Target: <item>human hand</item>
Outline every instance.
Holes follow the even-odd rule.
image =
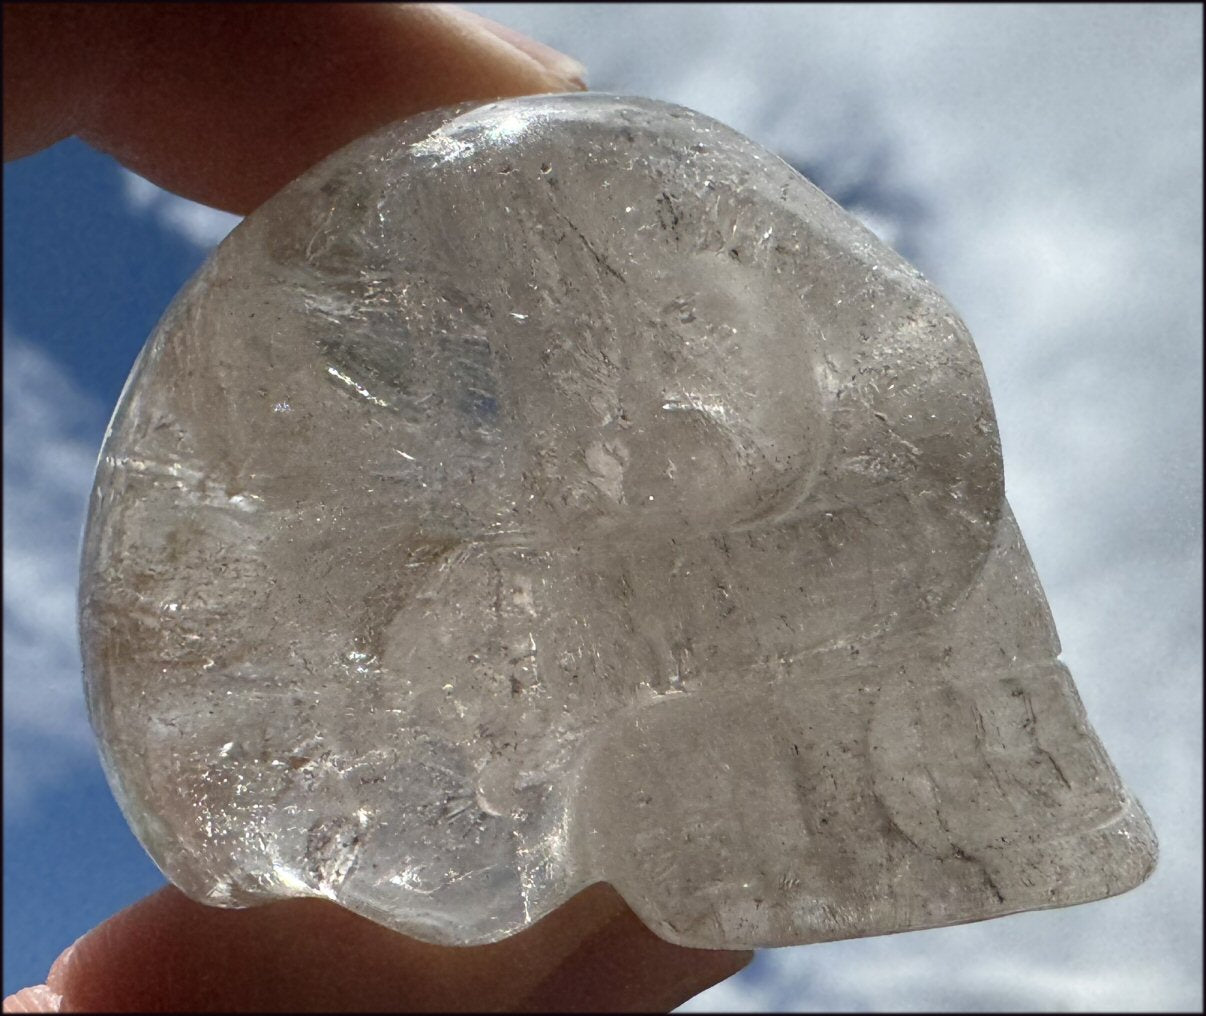
[[[4,159],[20,158],[75,133],[148,179],[191,199],[244,215],[310,165],[351,140],[395,119],[457,101],[582,88],[576,63],[510,31],[451,7],[372,5],[183,5],[30,4],[4,6]],[[668,1010],[746,965],[751,953],[682,949],[653,936],[609,887],[592,887],[526,931],[495,945],[449,949],[411,940],[322,900],[288,900],[244,911],[206,908],[169,886],[128,908],[84,936],[55,963],[45,984],[5,999],[4,1011],[79,1011]]]

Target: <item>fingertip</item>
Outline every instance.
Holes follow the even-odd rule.
[[[73,132],[151,181],[191,199],[244,215],[290,180],[343,145],[396,119],[459,102],[582,89],[581,64],[518,33],[453,6],[421,4],[138,3],[121,5],[88,4],[5,6],[5,158],[25,156]]]
[[[585,90],[587,69],[583,63],[562,52],[521,33],[515,29],[461,8],[448,4],[439,4],[441,8],[447,9],[452,16],[463,19],[494,35],[534,60],[560,81],[577,90]]]
[[[742,970],[753,958],[753,952],[686,948],[669,942],[657,936],[625,905],[605,924],[588,937],[526,996],[518,1008],[522,1011],[670,1011],[701,992]]]

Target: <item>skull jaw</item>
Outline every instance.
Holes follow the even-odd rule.
[[[1121,783],[1086,717],[1059,651],[1047,607],[1016,525],[1006,505],[994,546],[977,581],[964,599],[925,632],[898,633],[844,672],[807,678],[745,675],[741,687],[665,698],[617,717],[600,732],[583,767],[570,851],[595,880],[611,882],[649,927],[673,943],[700,948],[753,948],[802,944],[978,921],[1022,911],[1072,905],[1122,893],[1144,881],[1154,869],[1157,847],[1148,817]]]

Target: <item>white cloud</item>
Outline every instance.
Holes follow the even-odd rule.
[[[1169,1004],[1169,984],[1179,980],[1174,962],[1136,965],[1123,956],[1115,967],[1086,966],[1048,934],[1036,943],[1031,935],[1013,940],[1011,949],[1002,953],[1000,943],[1011,939],[986,925],[907,934],[899,939],[880,939],[810,947],[809,953],[787,950],[763,954],[763,977],[775,986],[772,993],[762,988],[763,997],[775,1010],[906,1011],[1143,1011]],[[1012,921],[1019,930],[1032,916],[994,921],[998,925]],[[858,977],[849,976],[853,965],[857,965]],[[1182,996],[1182,1004],[1193,1002],[1191,996]]]
[[[82,762],[94,765],[95,749],[84,705],[75,611],[79,548],[89,491],[105,417],[101,406],[79,389],[48,357],[20,338],[4,329],[4,791],[6,807],[19,811],[33,800],[38,790],[50,786]]]
[[[135,213],[153,216],[162,227],[178,234],[196,246],[206,249],[214,247],[241,221],[241,217],[193,202],[164,190],[142,177],[123,167],[119,167],[125,199],[128,207]]]

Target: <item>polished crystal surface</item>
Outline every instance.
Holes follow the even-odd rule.
[[[526,98],[426,114],[359,140],[293,182],[240,225],[178,297],[145,347],[115,413],[99,462],[82,564],[81,624],[90,710],[110,780],[127,817],[162,870],[193,898],[225,907],[314,894],[433,943],[481,944],[519,931],[592,882],[609,881],[653,930],[676,943],[715,948],[796,944],[942,925],[1107,897],[1139,884],[1155,864],[1155,837],[1091,729],[1066,668],[1042,590],[1005,499],[997,429],[982,368],[963,322],[922,276],[786,164],[725,126],[685,109],[650,100],[580,94]]]

